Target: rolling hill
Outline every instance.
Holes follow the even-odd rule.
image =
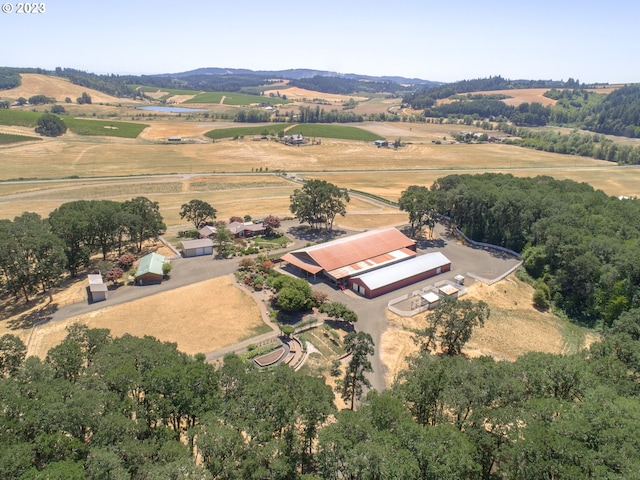
[[[73,102],[85,92],[90,95],[94,103],[118,103],[122,101],[121,99],[101,92],[96,90],[74,84],[62,77],[48,75],[28,73],[30,74],[21,74],[21,85],[13,89],[1,91],[0,98],[15,100],[21,97],[26,98],[37,95],[43,95],[54,98],[59,102],[63,102],[68,96]]]

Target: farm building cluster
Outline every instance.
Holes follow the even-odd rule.
[[[451,270],[451,261],[439,251],[418,256],[416,250],[416,242],[403,234],[394,227],[367,232],[304,248],[287,253],[280,259],[287,264],[294,266],[306,275],[321,275],[335,285],[344,289],[348,288],[368,298],[372,298]]]

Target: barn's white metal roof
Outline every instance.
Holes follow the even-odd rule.
[[[426,254],[366,273],[353,277],[361,280],[370,290],[374,290],[433,269],[447,265],[451,263],[445,255],[440,252],[435,252]]]

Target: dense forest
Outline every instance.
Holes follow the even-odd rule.
[[[431,188],[431,202],[436,211],[451,218],[465,234],[474,240],[503,246],[521,252],[526,271],[542,294],[541,305],[550,304],[576,321],[592,326],[605,324],[610,326],[622,312],[640,307],[640,202],[636,199],[620,199],[608,196],[586,184],[567,180],[561,181],[547,177],[521,178],[500,174],[452,175],[437,180]]]
[[[584,133],[576,130],[566,135],[556,131],[541,131],[516,127],[505,122],[501,122],[496,128],[515,137],[503,139],[503,143],[516,145],[548,152],[582,156],[614,162],[620,165],[640,165],[640,145],[636,146],[616,143],[601,134]]]
[[[585,122],[585,128],[600,133],[624,136],[634,138],[640,138],[640,84],[628,85],[614,91],[605,97],[600,104],[595,105],[588,110]]]
[[[335,76],[316,76],[309,78],[303,78],[290,81],[290,85],[318,92],[337,94],[350,94],[360,92],[377,93],[400,94],[408,90],[408,88],[404,87],[397,83],[388,81],[366,81]]]
[[[489,357],[435,356],[423,349],[412,355],[389,391],[368,393],[357,410],[335,411],[333,392],[322,379],[282,365],[265,371],[235,355],[228,355],[218,368],[204,362],[204,355],[188,356],[178,351],[175,344],[163,343],[151,337],[112,337],[109,331],[72,324],[64,341],[49,351],[45,360],[25,356],[26,346],[13,334],[0,337],[0,476],[4,479],[239,479],[403,479],[502,479],[535,480],[547,478],[635,479],[640,471],[640,408],[638,381],[640,373],[640,309],[623,313],[605,332],[603,341],[576,355],[526,354],[514,362],[497,362]]]
[[[18,87],[21,83],[21,79],[17,69],[4,67],[0,67],[0,90],[10,89]]]

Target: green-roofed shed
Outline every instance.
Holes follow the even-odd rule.
[[[161,283],[164,276],[163,269],[163,265],[166,261],[164,256],[153,252],[141,258],[135,274],[135,281],[137,285],[142,285],[157,284]]]

